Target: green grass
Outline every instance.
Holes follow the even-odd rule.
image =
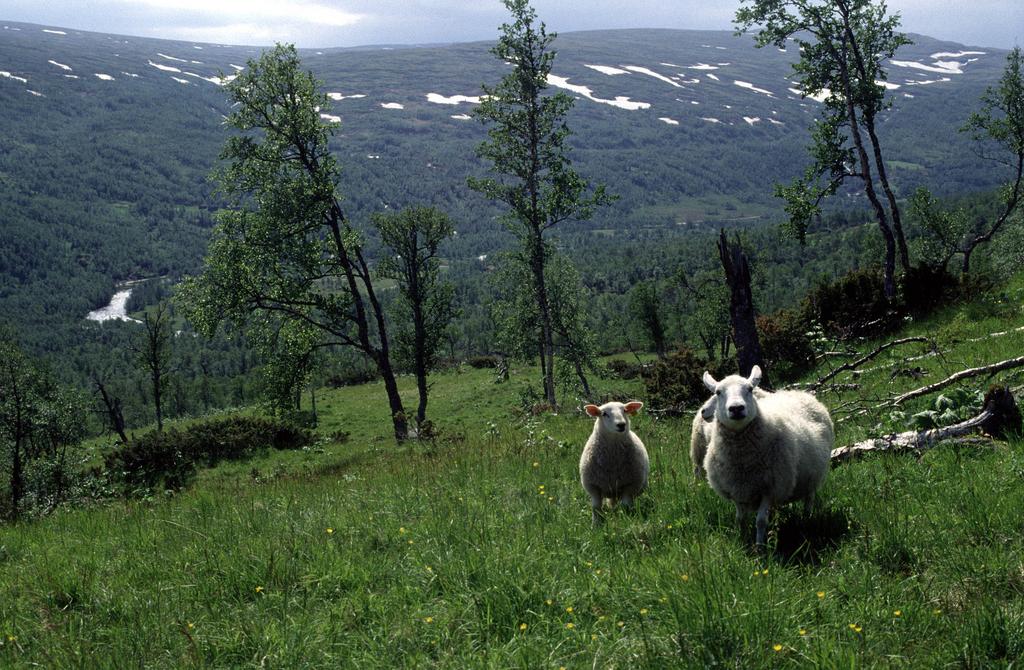
[[[591,423],[575,412],[523,420],[509,412],[535,370],[516,370],[509,384],[493,384],[493,371],[468,369],[436,376],[431,409],[443,432],[436,444],[393,446],[381,386],[371,385],[320,392],[321,435],[349,431],[349,440],[218,467],[202,474],[194,488],[176,496],[58,513],[38,521],[0,529],[0,666],[7,667],[476,667],[513,668],[737,667],[1006,667],[1024,655],[1024,442],[938,447],[919,458],[891,454],[834,468],[822,493],[822,507],[808,521],[786,508],[773,518],[767,554],[756,554],[734,526],[732,506],[691,478],[687,421],[638,416],[633,426],[651,452],[652,480],[635,513],[610,512],[606,526],[594,531],[575,467]],[[924,379],[891,378],[891,368],[861,375],[859,396],[825,397],[830,406],[922,385],[958,368],[1007,358],[1024,347],[1024,333],[970,343],[970,339],[1023,324],[1019,279],[1003,298],[947,311],[906,328],[935,338],[944,354],[912,363],[928,370]],[[881,416],[839,424],[840,443],[870,432]],[[917,351],[896,351],[873,365],[888,364]],[[401,380],[407,402],[414,397],[411,379]]]

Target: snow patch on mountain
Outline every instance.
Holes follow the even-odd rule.
[[[327,121],[331,123],[335,123],[340,124],[341,122],[341,116],[332,115],[324,113],[320,113],[320,118]]]
[[[161,57],[165,59],[184,63],[188,63],[188,60],[179,58],[161,53],[157,51],[157,56]]]
[[[451,115],[451,117],[450,118],[458,120],[471,120],[472,118],[470,115],[466,114],[459,114],[457,115]]]
[[[626,70],[609,66],[584,64],[584,66],[610,76],[626,74],[630,73]]]
[[[0,77],[8,78],[23,83],[27,83],[27,78],[17,76],[7,71],[0,71]]]
[[[952,79],[948,77],[943,77],[939,79],[925,80],[906,80],[904,84],[908,86],[912,86],[931,85],[929,84],[948,82]]]
[[[106,81],[113,81],[114,77],[108,74],[99,73],[95,73],[95,75],[98,79]]]
[[[812,99],[818,102],[823,102],[831,96],[831,92],[829,89],[825,88],[817,94],[809,94],[799,89],[793,88],[788,88],[789,91],[799,96]]]
[[[48,60],[48,64],[49,63],[66,71],[72,71],[71,67],[65,64],[60,63],[54,60]]]
[[[646,75],[658,79],[678,88],[682,88],[682,86],[668,77],[649,69],[649,68],[638,66],[631,66],[624,66],[626,70]]]
[[[722,122],[718,119],[713,117],[698,117],[702,120],[704,120],[711,123],[720,123]]]
[[[613,100],[599,98],[595,96],[589,87],[578,85],[568,83],[568,78],[547,74],[547,84],[560,88],[574,92],[594,102],[605,104],[632,111],[650,108],[650,103],[629,100],[631,99],[626,96],[618,96]]]
[[[360,94],[344,95],[339,92],[329,92],[326,94],[329,99],[336,101],[341,101],[347,99],[354,99],[365,98],[367,94]]]
[[[64,31],[48,29],[43,29],[42,32],[50,34],[58,35],[62,35],[63,36],[68,34]]]
[[[436,104],[453,105],[457,105],[463,102],[474,104],[480,104],[481,100],[480,96],[470,96],[458,95],[446,96],[436,93],[431,92],[426,95],[428,102]]]
[[[969,55],[986,55],[987,52],[975,51],[961,51],[959,52],[940,52],[931,54],[930,57],[934,60],[945,58],[958,58]]]
[[[388,103],[380,103],[380,106],[385,109],[392,109],[399,110],[404,109],[404,105],[396,102],[390,102]]]
[[[963,74],[963,67],[967,65],[967,62],[937,60],[930,64],[926,64],[915,61],[889,60],[890,64],[899,67],[917,69],[929,72],[944,74]]]
[[[679,121],[676,120],[669,117],[658,117],[658,121],[659,120],[669,125],[679,125]]]
[[[754,92],[764,94],[770,97],[774,97],[774,93],[768,90],[756,87],[752,83],[738,80],[734,80],[733,83],[737,86],[748,89]]]
[[[178,68],[161,64],[148,60],[149,65],[158,69],[162,71],[181,73],[181,70]]]

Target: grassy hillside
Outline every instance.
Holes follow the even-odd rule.
[[[652,455],[652,482],[635,515],[612,512],[605,527],[594,531],[576,473],[577,458],[591,424],[576,411],[522,420],[510,412],[535,370],[515,370],[510,384],[495,384],[490,371],[465,369],[437,376],[431,409],[443,433],[437,443],[396,448],[390,441],[381,388],[371,385],[320,392],[321,440],[315,447],[207,470],[192,489],[175,496],[65,512],[0,531],[0,666],[167,667],[700,667],[719,662],[733,667],[880,666],[913,667],[1006,665],[1024,657],[1024,547],[1020,511],[1024,503],[1024,441],[941,446],[919,457],[891,454],[834,468],[821,496],[822,506],[808,522],[786,509],[773,519],[767,556],[755,554],[734,528],[732,507],[691,477],[687,453],[688,421],[639,416],[633,425]],[[908,325],[903,335],[926,334],[943,354],[905,363],[924,349],[887,351],[859,378],[857,394],[823,397],[839,419],[852,401],[870,403],[966,367],[1018,355],[1024,345],[1024,275],[1004,291]],[[895,424],[878,412],[837,425],[840,444]],[[617,395],[639,395],[641,389],[604,379]],[[922,380],[892,374],[909,366],[921,366]],[[1020,371],[1005,373],[996,380],[1019,387]],[[346,442],[331,441],[340,430],[351,433]]]

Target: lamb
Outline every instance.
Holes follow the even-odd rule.
[[[704,460],[713,432],[717,396],[712,395],[701,407],[693,419],[690,442],[690,456],[695,478],[698,482],[707,478],[703,465]],[[767,395],[769,391],[766,391],[758,387],[753,390],[755,398],[760,399]]]
[[[815,494],[828,474],[831,450],[834,440],[834,428],[827,409],[808,392],[783,391],[756,398],[754,391],[761,379],[761,369],[754,365],[749,378],[731,375],[718,382],[706,371],[703,379],[708,388],[715,393],[715,418],[704,462],[709,484],[720,496],[735,502],[738,525],[742,525],[745,514],[756,511],[756,544],[765,545],[769,513],[773,506],[803,499],[805,514],[809,514],[813,506]]]
[[[579,467],[581,484],[591,499],[593,525],[598,526],[602,521],[602,505],[606,497],[614,504],[617,500],[626,508],[632,507],[634,499],[646,488],[649,471],[649,457],[642,441],[631,429],[629,417],[639,411],[643,406],[642,402],[634,401],[629,403],[609,402],[599,406],[588,404],[584,408],[589,416],[595,417],[594,428],[582,452]]]

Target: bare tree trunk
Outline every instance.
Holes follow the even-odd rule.
[[[592,392],[586,376],[580,361],[577,358],[574,362],[575,369],[582,386],[584,397],[588,399],[592,399]]]
[[[341,227],[346,221],[344,214],[337,202],[333,202],[327,223],[331,233],[338,261],[342,268],[353,300],[354,316],[358,336],[359,348],[374,361],[383,380],[388,398],[396,441],[401,442],[408,438],[408,423],[390,359],[386,326],[382,309],[373,290],[369,269],[359,250],[355,250],[355,263],[344,243]],[[369,321],[358,280],[361,280],[375,317],[378,330],[378,347],[371,341]]]
[[[896,239],[889,224],[886,211],[875,191],[870,161],[860,132],[860,121],[856,113],[850,72],[848,67],[847,54],[838,52],[833,46],[832,56],[840,68],[840,78],[843,84],[847,118],[851,136],[856,149],[861,170],[861,177],[864,184],[865,192],[875,212],[879,228],[884,240],[886,249],[884,267],[884,290],[887,299],[892,300],[896,293],[895,275],[896,255]]]
[[[729,245],[725,232],[721,230],[718,246],[720,258],[731,293],[730,302],[730,314],[734,341],[736,345],[739,373],[744,376],[749,375],[753,366],[757,365],[764,369],[764,357],[756,327],[755,314],[751,286],[751,280],[748,260],[741,247],[738,236],[734,245]],[[767,388],[771,388],[765,372],[761,384]]]
[[[20,512],[19,507],[21,499],[23,496],[24,482],[24,478],[22,462],[22,435],[17,435],[12,443],[11,452],[11,502],[10,519],[17,520]]]
[[[535,296],[537,300],[540,314],[543,384],[546,401],[553,409],[557,407],[556,394],[554,380],[554,349],[552,321],[544,274],[543,242],[538,233],[533,242],[533,247],[530,251],[531,257],[531,267],[534,277]]]
[[[887,174],[874,124],[875,112],[870,107],[865,109],[863,117],[864,124],[869,136],[879,180],[887,199],[892,220],[893,236],[897,245],[900,264],[904,271],[910,271],[909,255],[901,220],[898,204],[888,179]],[[849,14],[847,6],[843,1],[838,4],[842,15],[846,37],[854,56],[854,61],[861,81],[868,81],[867,69],[856,38],[851,27]]]
[[[125,424],[120,399],[109,395],[103,383],[98,379],[94,379],[94,383],[100,394],[106,408],[110,427],[117,433],[123,444],[128,444],[129,441],[125,433]]]

